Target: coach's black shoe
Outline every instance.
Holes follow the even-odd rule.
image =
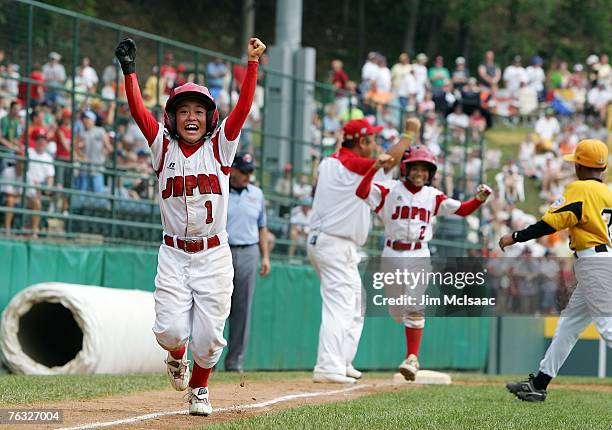
[[[533,402],[541,402],[545,400],[547,395],[547,390],[539,390],[535,388],[533,384],[534,376],[533,374],[530,374],[528,380],[522,381],[510,382],[506,384],[506,388],[518,398],[524,401]]]

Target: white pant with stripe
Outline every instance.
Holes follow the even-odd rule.
[[[572,350],[580,335],[592,321],[596,328],[609,347],[612,348],[612,259],[609,253],[600,253],[592,256],[578,258],[574,265],[574,270],[577,281],[577,285],[567,306],[560,315],[553,339],[540,364],[540,371],[552,377],[556,377],[559,370]]]

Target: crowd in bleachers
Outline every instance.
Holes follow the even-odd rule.
[[[349,119],[365,117],[385,127],[378,140],[383,150],[399,139],[404,115],[419,115],[423,121],[421,142],[429,147],[438,158],[439,166],[436,185],[450,195],[469,194],[485,172],[498,168],[496,177],[483,178],[496,187],[494,202],[485,211],[483,231],[488,246],[509,226],[516,227],[538,214],[521,214],[515,203],[525,200],[525,181],[538,181],[543,201],[550,201],[571,176],[559,160],[560,155],[571,151],[581,137],[597,134],[605,142],[607,130],[604,124],[611,98],[611,74],[607,55],[590,55],[584,64],[553,63],[548,68],[540,57],[533,57],[526,68],[519,56],[503,69],[495,62],[495,54],[489,50],[482,61],[470,71],[466,58],[456,57],[453,68],[447,68],[444,57],[436,56],[432,61],[422,52],[412,61],[404,52],[392,67],[381,53],[369,53],[358,78],[345,73],[341,60],[332,61],[328,79],[334,88],[316,106],[311,129],[313,163],[302,171],[295,171],[289,163],[270,189],[268,194],[288,198],[273,206],[273,216],[285,219],[289,225],[272,231],[297,243],[303,243],[307,234],[310,197],[318,160],[336,150],[342,139],[342,125]],[[59,53],[51,52],[42,66],[32,65],[29,85],[19,80],[24,68],[11,62],[0,48],[0,161],[2,205],[11,207],[22,203],[20,186],[26,166],[20,159],[27,155],[27,184],[44,186],[27,190],[25,204],[35,211],[46,205],[49,210],[60,214],[75,213],[88,202],[93,204],[90,193],[113,195],[121,209],[129,209],[129,201],[157,199],[146,140],[128,113],[122,76],[114,62],[96,70],[87,57],[81,59],[74,78],[68,74]],[[172,88],[196,78],[194,71],[176,62],[171,52],[166,52],[161,67],[139,72],[145,104],[161,118],[160,112]],[[241,63],[231,65],[220,59],[211,59],[197,76],[198,81],[209,86],[223,116],[237,100],[245,69]],[[490,150],[482,154],[477,143],[495,118],[511,124],[524,121],[536,129],[523,143],[515,159],[500,167],[500,150]],[[264,93],[261,80],[246,128],[257,129],[261,125]],[[245,131],[240,150],[255,151],[253,135]],[[155,220],[155,210],[149,205],[134,206],[147,220]],[[100,201],[97,213],[109,213],[109,199]],[[3,232],[10,232],[13,216],[5,214]],[[26,118],[28,125],[28,152],[24,150]],[[75,195],[60,192],[63,187],[83,192]],[[35,216],[32,222],[33,235],[37,233],[39,220]],[[289,255],[296,253],[296,246],[289,246]],[[69,91],[73,88],[77,93],[73,100]]]

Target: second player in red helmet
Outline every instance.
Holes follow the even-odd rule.
[[[380,154],[376,162],[364,176],[356,191],[357,196],[366,201],[370,207],[383,221],[385,228],[385,245],[381,257],[395,257],[386,261],[390,263],[389,270],[400,268],[412,271],[427,270],[427,259],[410,257],[430,257],[428,244],[433,234],[432,226],[436,216],[453,214],[465,217],[477,210],[486,200],[492,191],[486,184],[479,185],[473,198],[465,202],[459,201],[448,197],[440,190],[431,185],[437,170],[436,158],[426,146],[415,146],[410,148],[403,154],[400,166],[401,179],[379,182],[372,180],[379,169],[388,165],[391,161],[388,154]],[[414,380],[419,369],[418,355],[425,321],[423,305],[407,306],[391,306],[389,310],[393,318],[404,325],[406,340],[406,356],[398,368],[406,380]],[[412,297],[425,292],[427,285],[421,284],[409,292]],[[420,303],[418,296],[415,303]]]

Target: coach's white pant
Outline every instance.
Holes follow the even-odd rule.
[[[358,268],[358,264],[360,260],[359,247],[352,241],[328,235],[324,233],[318,233],[316,244],[311,246],[309,239],[308,252],[310,260],[321,278],[322,316],[319,337],[317,360],[314,372],[346,375],[346,366],[352,362],[356,354],[363,326],[364,320],[362,309],[362,295],[361,280]]]
[[[211,368],[217,363],[226,344],[223,334],[225,321],[229,315],[233,288],[233,268],[230,247],[226,243],[219,246],[197,253],[190,254],[178,249],[162,244],[159,251],[157,275],[155,279],[156,289],[154,293],[156,318],[153,330],[160,345],[167,350],[177,350],[191,337],[190,347],[195,361],[201,368]]]
[[[583,330],[593,321],[598,331],[609,347],[612,348],[612,258],[596,258],[600,256],[608,256],[605,252],[593,257],[578,258],[574,265],[577,286],[570,299],[567,306],[560,315],[553,339],[543,359],[540,363],[540,371],[552,377],[556,377],[559,370],[570,353]]]

